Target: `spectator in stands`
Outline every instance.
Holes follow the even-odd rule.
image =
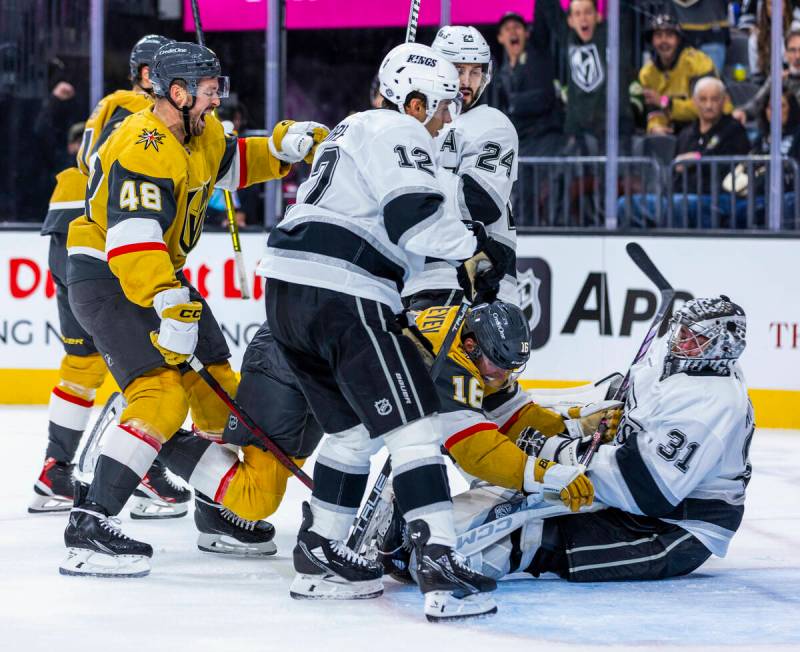
[[[569,148],[576,153],[599,153],[591,151],[598,147],[603,150],[606,133],[606,65],[607,29],[597,9],[595,0],[571,0],[567,12],[563,10],[560,0],[536,0],[534,25],[556,36],[567,58],[568,80],[565,132],[569,139]],[[620,81],[619,124],[620,150],[628,150],[633,127],[632,111],[630,99],[630,86],[633,80],[633,72],[630,66],[632,58],[626,42],[623,38],[620,54]],[[630,14],[626,11],[621,13],[621,34],[630,33]]]
[[[732,216],[730,202],[721,201],[723,172],[718,169],[716,176],[717,187],[712,187],[713,174],[710,165],[696,165],[688,162],[701,160],[706,157],[737,157],[746,156],[751,148],[745,128],[730,116],[725,114],[726,90],[724,85],[718,78],[710,76],[698,80],[694,87],[693,96],[699,118],[680,133],[675,161],[686,163],[676,165],[673,186],[672,208],[673,220],[670,226],[702,227],[723,226],[730,222]],[[618,208],[624,225],[630,211],[632,225],[645,226],[658,225],[657,210],[659,202],[662,216],[667,213],[667,205],[656,195],[633,195],[630,208],[625,198],[621,199]]]
[[[537,37],[538,31],[535,26],[533,38],[529,40],[527,28],[523,17],[511,11],[504,16],[498,26],[497,40],[503,47],[503,59],[494,77],[490,94],[490,104],[502,111],[508,116],[518,133],[520,146],[520,154],[524,156],[553,156],[559,153],[562,143],[563,112],[554,88],[555,65],[545,39],[545,47],[540,47]]]
[[[787,65],[783,72],[783,89],[793,95],[800,104],[800,30],[792,30],[785,38],[785,56]],[[757,118],[762,115],[771,94],[771,80],[767,79],[753,98],[743,106],[739,107],[733,112],[733,116],[743,124]]]
[[[702,51],[712,60],[716,70],[720,73],[724,70],[727,46],[730,36],[729,32],[728,9],[729,2],[725,0],[697,0],[691,3],[684,0],[672,0],[671,4],[678,23],[682,29],[687,44]]]
[[[717,76],[717,71],[711,58],[703,52],[692,47],[685,42],[680,26],[670,14],[661,14],[654,17],[646,34],[652,46],[653,54],[652,60],[643,66],[639,74],[639,79],[648,109],[647,130],[648,134],[659,134],[676,133],[698,117],[697,110],[692,99],[692,87],[698,79],[708,76]],[[725,108],[728,113],[733,109],[729,102]]]
[[[771,56],[771,27],[772,5],[776,0],[768,2],[758,2],[757,17],[749,38],[749,63],[751,80],[757,83],[762,83],[769,76]],[[783,35],[794,29],[800,29],[800,0],[783,0]]]

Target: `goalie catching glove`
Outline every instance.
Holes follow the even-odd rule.
[[[467,228],[472,231],[476,238],[477,244],[474,255],[462,263],[457,269],[458,282],[466,297],[472,303],[491,303],[496,299],[500,281],[504,278],[509,261],[509,254],[502,246],[487,235],[484,225],[480,221],[464,222]]]
[[[325,125],[311,121],[297,122],[290,120],[284,120],[275,126],[269,140],[269,150],[274,157],[284,162],[291,163],[297,163],[303,160],[307,163],[312,163],[317,146],[328,136],[329,130]]]
[[[161,319],[159,331],[152,331],[149,336],[155,348],[159,350],[168,365],[178,365],[184,363],[194,351],[198,340],[198,325],[202,312],[202,304],[197,301],[191,301],[188,288],[182,287],[161,291],[154,297],[153,304],[154,308]]]
[[[543,458],[529,457],[525,467],[524,478],[524,490],[530,493],[538,491],[542,488],[546,491],[556,492],[565,506],[569,507],[570,511],[575,512],[579,511],[581,507],[592,505],[594,498],[594,490],[591,480],[576,466],[566,466]]]

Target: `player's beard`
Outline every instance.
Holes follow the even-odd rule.
[[[205,118],[207,113],[205,110],[198,115],[190,121],[191,135],[194,136],[201,136],[204,131],[206,125],[205,122]]]
[[[460,91],[463,98],[463,109],[468,109],[472,104],[474,100],[475,94],[472,88],[466,87],[461,87]]]

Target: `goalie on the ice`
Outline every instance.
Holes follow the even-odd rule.
[[[548,571],[575,582],[660,579],[688,574],[704,563],[712,554],[722,557],[742,520],[746,487],[750,478],[749,448],[754,429],[753,412],[738,359],[745,347],[746,321],[742,308],[724,296],[690,301],[674,314],[668,334],[656,342],[646,357],[633,367],[623,415],[613,440],[605,439],[585,471],[594,488],[598,511],[541,518],[530,508],[530,520],[488,547],[466,543],[475,529],[519,509],[525,512],[524,495],[485,484],[453,498],[462,549],[475,569],[494,578],[521,571],[537,577]],[[576,468],[590,438],[569,433],[552,436],[526,428],[517,442],[528,454]],[[386,551],[393,550],[403,569],[400,529],[395,521],[381,547]]]

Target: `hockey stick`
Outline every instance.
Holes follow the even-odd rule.
[[[290,458],[281,449],[247,414],[236,401],[226,391],[207,369],[195,356],[190,356],[187,363],[209,386],[226,405],[235,417],[245,425],[252,434],[256,436],[281,464],[294,474],[308,489],[313,489],[313,480]]]
[[[380,472],[364,506],[356,519],[346,545],[357,553],[367,539],[368,529],[373,523],[377,508],[380,504],[382,492],[391,472],[391,459],[387,458]],[[415,43],[421,0],[411,0],[405,43]],[[451,337],[449,344],[446,339],[435,360],[431,371],[432,377],[435,381],[434,369],[446,344],[448,349],[452,341]],[[443,359],[438,365],[439,370],[443,363]]]
[[[223,193],[228,221],[228,227],[232,242],[234,253],[234,257],[241,293],[241,297],[244,301],[250,299],[250,293],[245,264],[241,247],[241,243],[238,225],[235,220],[235,216],[231,192],[227,190],[223,189]],[[198,5],[198,0],[191,0],[192,11],[194,20],[197,44],[203,46],[205,45],[203,32]],[[216,117],[216,110],[214,114]]]
[[[666,280],[640,245],[631,241],[626,246],[626,250],[631,259],[658,289],[661,295],[661,299],[650,327],[623,380],[612,398],[616,400],[625,400],[630,382],[631,368],[644,358],[657,334],[658,330],[672,303],[675,293],[674,289]],[[609,426],[604,418],[592,437],[590,444],[580,460],[580,467],[585,471]]]
[[[120,414],[127,404],[121,392],[114,392],[109,396],[90,433],[85,443],[78,462],[78,471],[83,474],[89,475],[93,473],[99,455],[102,438],[109,425],[118,419]]]

